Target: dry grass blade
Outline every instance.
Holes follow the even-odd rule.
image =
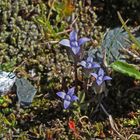
[[[127,138],[126,138],[121,134],[117,131],[116,125],[112,117],[106,110],[102,104],[100,104],[101,107],[105,114],[108,116],[111,127],[113,130],[119,137],[120,138],[123,140],[127,140]]]

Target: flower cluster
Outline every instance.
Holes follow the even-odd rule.
[[[111,80],[112,78],[108,76],[105,76],[104,73],[105,73],[103,69],[102,69],[98,63],[94,62],[92,57],[90,56],[89,56],[86,61],[81,61],[80,65],[81,64],[82,67],[83,65],[84,69],[88,69],[87,70],[95,68],[99,68],[98,72],[96,73],[90,73],[90,75],[91,75],[96,79],[96,83],[99,87],[104,81],[108,80]]]
[[[104,71],[99,64],[93,61],[93,57],[89,56],[88,56],[86,60],[84,60],[79,63],[84,69],[88,71],[90,70],[97,69],[96,72],[95,74],[95,72],[91,72],[90,75],[94,77],[97,80],[95,81],[97,86],[101,86],[104,82],[104,81],[109,80],[113,79],[112,78],[108,76],[106,76]],[[86,37],[85,37],[78,39],[77,34],[77,32],[73,30],[70,34],[69,39],[64,39],[60,41],[60,44],[66,46],[70,48],[74,55],[76,55],[76,56],[80,54],[81,46],[82,45],[88,41],[90,41],[90,39]],[[64,107],[66,110],[69,106],[71,102],[79,100],[78,99],[78,98],[75,94],[74,96],[75,87],[73,87],[67,90],[69,91],[67,93],[63,92],[57,92],[57,95],[64,100]]]

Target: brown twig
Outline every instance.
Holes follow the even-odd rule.
[[[24,64],[26,64],[24,63],[28,60],[25,59],[21,64],[16,67],[15,68],[13,71],[13,73],[21,66]]]
[[[139,139],[140,139],[140,135],[136,134],[131,134],[128,138],[128,140],[132,138],[130,137],[134,137],[133,136],[138,138]]]
[[[68,29],[61,32],[58,32],[57,35],[65,34],[66,33],[71,31],[73,29]]]
[[[75,23],[78,18],[77,16],[72,22],[70,26],[72,29],[72,27]]]

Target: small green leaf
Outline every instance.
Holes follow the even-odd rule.
[[[46,24],[41,18],[37,18],[36,21],[40,24],[44,26],[46,26]]]
[[[2,98],[0,98],[0,104],[3,104],[4,103],[4,99]]]
[[[116,71],[121,73],[130,77],[132,77],[136,79],[140,80],[140,73],[138,69],[136,69],[136,67],[125,62],[117,61],[116,61],[110,65],[112,66],[111,67]]]
[[[81,92],[78,97],[79,97],[79,102],[82,103],[84,102],[85,98],[85,92]]]

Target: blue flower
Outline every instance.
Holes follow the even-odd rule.
[[[97,63],[93,62],[93,57],[90,56],[86,59],[88,60],[82,61],[80,63],[81,67],[82,66],[86,69],[99,68],[101,66]]]
[[[73,87],[69,89],[67,93],[63,92],[57,92],[56,94],[64,100],[64,107],[66,110],[69,106],[71,102],[78,100],[78,98],[75,94],[74,96],[75,87]]]
[[[106,76],[104,75],[104,71],[101,67],[98,72],[98,74],[94,73],[91,73],[92,76],[96,78],[96,82],[98,86],[99,85],[100,86],[103,82],[107,80],[111,80],[112,78],[108,76]]]
[[[76,55],[80,52],[80,46],[84,44],[85,42],[90,41],[90,39],[86,37],[81,38],[78,40],[77,36],[77,32],[73,30],[74,31],[71,31],[69,38],[70,39],[64,39],[59,42],[60,44],[68,47],[71,48],[72,52]]]

